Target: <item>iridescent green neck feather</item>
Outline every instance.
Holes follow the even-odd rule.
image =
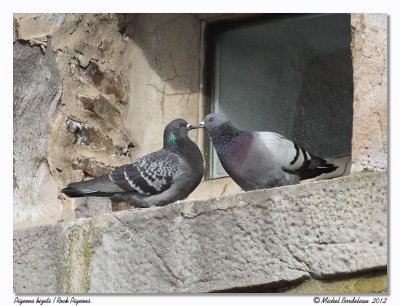
[[[176,148],[177,146],[177,136],[172,132],[171,131],[168,135],[167,142],[167,147],[170,148]]]

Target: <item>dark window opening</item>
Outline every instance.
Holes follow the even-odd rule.
[[[206,25],[205,38],[206,46],[204,79],[205,77],[205,113],[214,112],[225,114],[239,128],[247,130],[270,131],[278,133],[306,148],[310,152],[321,157],[331,159],[351,155],[353,87],[353,71],[352,67],[350,14],[270,14],[253,20],[214,23]],[[226,175],[207,136],[205,136],[205,153],[208,164],[205,178],[218,178]]]

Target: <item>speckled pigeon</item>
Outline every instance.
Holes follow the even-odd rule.
[[[200,151],[196,144],[189,139],[188,135],[188,131],[196,127],[189,124],[183,119],[175,119],[167,125],[164,131],[164,144],[162,149],[144,156],[135,160],[131,163],[123,166],[118,167],[110,173],[94,179],[81,182],[72,183],[61,191],[70,197],[82,197],[89,196],[108,197],[113,201],[124,201],[139,207],[145,208],[153,206],[162,206],[185,198],[197,187],[201,180],[203,175],[203,159]]]
[[[272,132],[249,132],[235,128],[229,120],[220,114],[210,113],[205,118],[198,126],[200,128],[204,127],[207,131],[215,149],[224,168],[234,181],[245,191],[295,184],[299,183],[301,180],[315,177],[323,173],[330,173],[338,167],[329,163],[325,160],[311,154],[300,146],[280,135]]]

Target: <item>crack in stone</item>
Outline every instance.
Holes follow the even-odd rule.
[[[198,93],[196,92],[189,91],[183,92],[169,93],[165,93],[165,92],[166,83],[164,83],[162,91],[158,86],[157,86],[153,84],[148,83],[147,86],[152,87],[159,93],[163,95],[164,96],[184,96]]]
[[[301,259],[300,257],[294,254],[294,252],[292,252],[287,244],[283,242],[283,240],[278,236],[275,237],[281,242],[281,243],[284,249],[286,249],[291,256],[302,266],[304,267],[304,270],[298,269],[296,270],[298,270],[309,273],[312,277],[313,275],[311,272],[311,268],[309,264]]]
[[[228,210],[232,209],[237,208],[237,206],[233,206],[231,207],[221,208],[217,208],[210,210],[204,211],[197,214],[190,212],[186,212],[182,211],[180,212],[182,217],[186,219],[193,219],[198,217],[199,216],[206,214],[211,214],[216,211],[221,211],[225,212]]]
[[[348,244],[352,245],[357,242],[346,241],[344,242],[327,241],[322,241],[318,240],[320,241],[310,242],[307,244],[312,245],[312,244],[319,245],[348,245]]]
[[[382,124],[380,115],[378,111],[375,111],[376,114],[378,118],[378,120],[381,136],[381,146],[382,152],[385,152],[384,143],[384,141],[386,138],[383,132],[382,128]]]
[[[162,256],[158,253],[153,245],[148,240],[141,236],[139,236],[140,238],[150,246],[153,252],[156,256],[162,263],[163,265],[167,270],[173,278],[175,280],[174,282],[177,287],[181,287],[179,286],[184,283],[180,277],[172,270]]]
[[[233,209],[245,207],[250,205],[251,207],[252,205],[253,204],[246,202],[243,198],[242,199],[240,194],[236,194],[238,195],[232,195],[233,199],[232,198],[232,202],[237,203],[239,203],[232,206],[224,207],[217,207],[213,208],[210,210],[204,211],[197,214],[196,213],[191,211],[189,212],[181,211],[181,216],[187,219],[192,219],[204,214],[210,214],[214,212],[215,211],[227,211]],[[215,204],[214,203],[219,201],[219,198],[213,198],[209,200],[211,205]],[[265,208],[266,207],[260,206],[261,208]],[[252,206],[254,207],[259,207],[257,206]],[[245,205],[241,204],[244,203]]]
[[[192,219],[204,214],[209,214],[214,212],[215,211],[225,211],[238,208],[244,207],[252,204],[247,202],[242,199],[240,194],[236,195],[233,195],[233,197],[232,202],[236,203],[240,203],[235,205],[221,208],[222,207],[216,207],[213,209],[201,212],[197,214],[193,212],[188,212],[182,211],[180,212],[182,217],[188,219]],[[219,198],[213,198],[209,200],[211,205],[213,205],[216,200],[218,203]],[[241,204],[245,202],[245,205]]]
[[[166,83],[164,82],[163,88],[162,92],[163,92],[161,100],[161,110],[163,121],[165,121],[165,96],[164,92],[165,92]]]
[[[72,35],[78,30],[82,20],[81,16],[79,16],[79,18],[76,23],[76,28],[72,30],[69,34],[70,36]]]
[[[303,268],[293,266],[293,264],[288,261],[283,259],[285,256],[286,255],[282,255],[279,251],[281,257],[275,256],[274,257],[278,259],[280,261],[286,264],[289,269],[292,270],[297,271],[301,271],[307,273],[308,276],[309,274],[309,270],[308,272],[305,268],[301,269]],[[286,244],[282,247],[287,250]],[[264,248],[267,249],[265,245],[264,244]],[[292,256],[294,255],[288,251]],[[279,239],[280,238],[277,238],[281,241],[283,241]]]
[[[174,73],[174,74],[171,78],[167,78],[163,80],[164,82],[164,86],[166,82],[175,80],[178,76],[179,76],[177,71],[173,63],[174,63],[171,52],[169,54],[169,59],[172,64],[171,67]]]

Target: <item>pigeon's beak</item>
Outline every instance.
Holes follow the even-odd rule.
[[[196,129],[199,127],[190,124],[189,122],[186,127],[187,127],[188,130]]]
[[[203,121],[199,123],[196,128],[204,128],[204,121]]]

